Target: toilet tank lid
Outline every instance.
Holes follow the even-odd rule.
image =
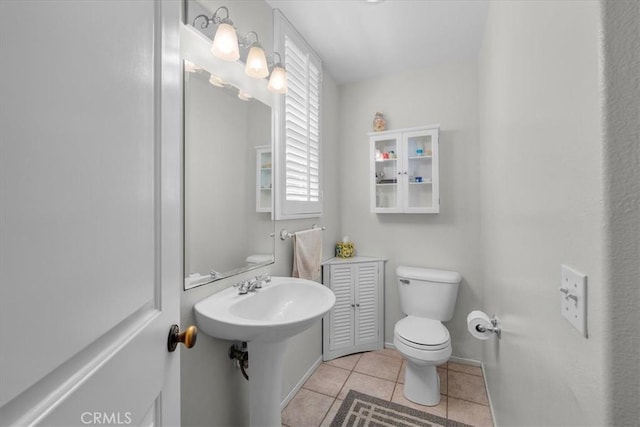
[[[460,273],[452,271],[415,267],[398,266],[396,269],[396,274],[399,278],[403,278],[421,280],[444,283],[450,283],[455,284],[460,283],[462,278]]]

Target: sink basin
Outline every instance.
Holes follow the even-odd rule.
[[[271,341],[290,337],[305,330],[332,308],[335,302],[335,296],[330,289],[318,283],[309,280],[285,277],[273,277],[271,283],[256,291],[240,296],[237,288],[231,287],[202,300],[194,306],[197,326],[206,334],[216,338],[249,342],[254,340]]]
[[[256,291],[240,296],[237,288],[231,287],[204,299],[194,306],[196,324],[206,334],[215,338],[248,342],[249,362],[249,400],[250,426],[255,427],[281,427],[280,404],[284,357],[288,338],[306,330],[335,305],[335,296],[330,289],[318,283],[308,280],[285,277],[273,277],[271,283]]]

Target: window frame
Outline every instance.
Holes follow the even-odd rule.
[[[318,178],[319,193],[318,201],[302,201],[286,200],[286,115],[285,104],[287,95],[275,95],[274,106],[274,129],[275,133],[274,144],[275,160],[274,164],[275,180],[275,189],[274,212],[276,220],[321,217],[323,210],[323,182],[322,175],[323,153],[322,110],[322,90],[323,70],[320,58],[280,11],[275,8],[274,13],[274,40],[275,50],[281,54],[284,62],[285,58],[285,37],[289,38],[295,45],[299,49],[308,55],[309,61],[317,68],[319,77],[318,82]]]

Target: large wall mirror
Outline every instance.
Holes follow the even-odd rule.
[[[184,248],[185,290],[274,262],[274,224],[271,213],[271,176],[272,116],[271,107],[247,94],[239,93],[238,85],[221,79],[213,70],[208,70],[203,66],[185,60],[184,85],[184,208],[185,237]]]

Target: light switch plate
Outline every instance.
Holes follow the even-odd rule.
[[[562,316],[587,338],[587,276],[565,265],[561,265],[561,282],[560,286],[561,308],[561,312]]]

